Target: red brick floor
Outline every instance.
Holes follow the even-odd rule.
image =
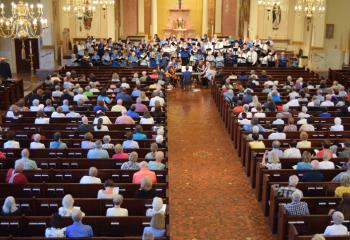
[[[170,192],[170,233],[173,240],[259,240],[268,240],[273,239],[271,233],[253,192],[249,185],[248,179],[244,174],[238,158],[224,127],[210,94],[210,90],[204,90],[196,93],[177,90],[168,94],[169,156],[170,160],[169,170]]]

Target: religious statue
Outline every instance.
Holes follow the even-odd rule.
[[[184,20],[180,17],[176,20],[177,24],[177,28],[180,29],[184,29],[185,25]]]
[[[84,26],[85,30],[90,30],[92,25],[93,15],[93,11],[87,10],[84,16],[83,23],[84,21]]]
[[[275,3],[272,10],[272,24],[273,30],[278,30],[279,28],[280,22],[281,24],[281,9],[280,5],[279,5]]]

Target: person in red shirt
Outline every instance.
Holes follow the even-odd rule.
[[[15,169],[12,168],[8,170],[6,177],[6,183],[15,184],[26,184],[28,183],[28,179],[27,178],[23,173],[24,166],[22,163],[18,163],[17,165],[16,163]]]
[[[333,155],[333,151],[330,149],[331,143],[329,140],[324,140],[322,144],[323,146],[322,150],[318,151],[316,155],[317,158],[323,158],[324,155],[327,154],[332,157]]]
[[[136,184],[140,184],[143,178],[147,176],[148,177],[149,177],[153,184],[157,183],[157,180],[155,172],[149,170],[148,165],[149,164],[145,161],[144,161],[139,164],[140,168],[140,170],[134,173],[133,178],[133,183]]]

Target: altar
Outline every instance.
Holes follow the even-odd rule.
[[[195,30],[192,25],[191,22],[190,9],[186,9],[182,7],[181,1],[179,1],[179,8],[177,9],[170,9],[169,12],[169,16],[166,28],[164,29],[163,30],[164,37],[168,37],[175,36],[178,38],[187,38],[195,35]]]

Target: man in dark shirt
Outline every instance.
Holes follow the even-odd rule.
[[[8,64],[5,60],[5,58],[0,57],[0,77],[2,77],[6,80],[10,78],[12,78],[11,68],[10,67],[9,62]]]

